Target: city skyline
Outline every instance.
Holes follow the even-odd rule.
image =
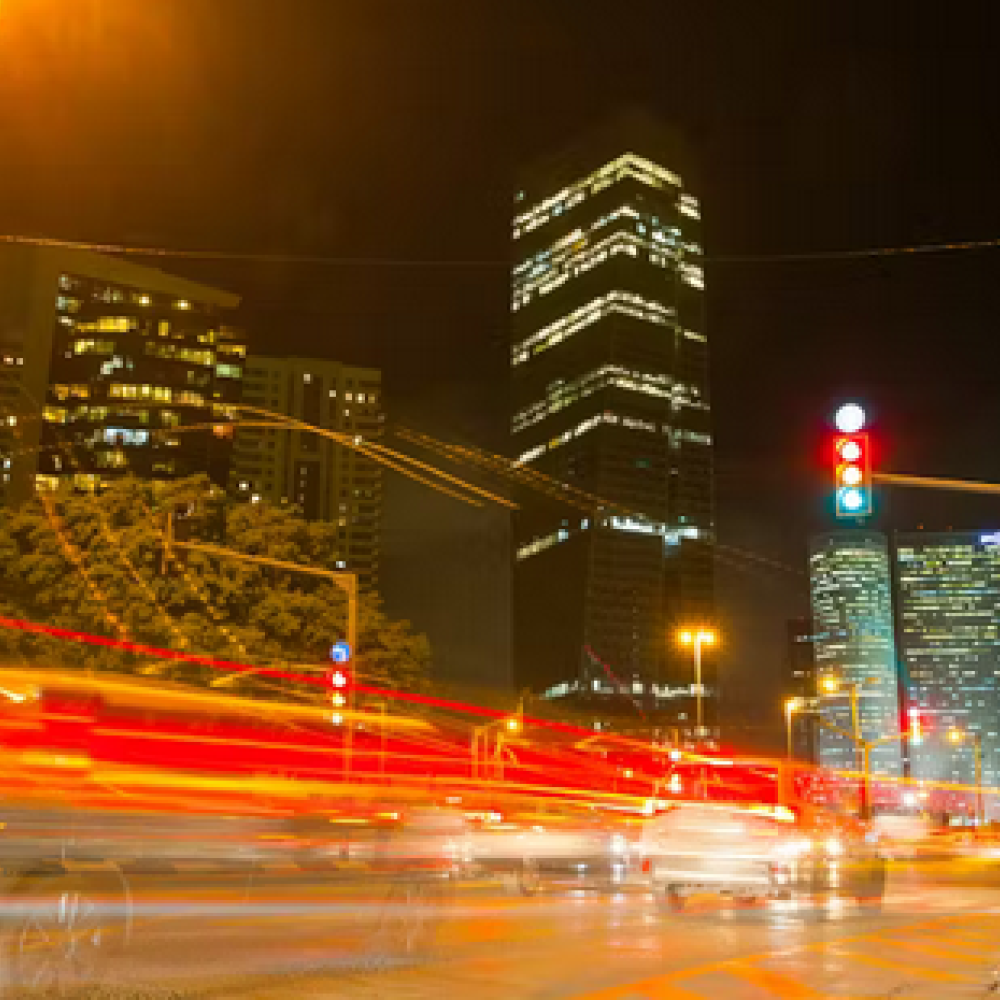
[[[591,12],[565,17],[553,10],[401,14],[388,25],[373,10],[343,14],[334,4],[301,2],[294,15],[247,0],[240,19],[163,9],[154,23],[128,23],[140,44],[109,50],[77,24],[79,36],[51,81],[32,74],[31,63],[50,50],[24,45],[23,88],[2,99],[11,141],[0,204],[10,231],[178,248],[278,254],[276,261],[183,260],[177,266],[193,278],[244,294],[242,322],[265,348],[379,367],[399,420],[501,451],[506,439],[509,196],[517,165],[565,143],[622,106],[638,103],[684,130],[701,151],[711,335],[718,536],[730,554],[716,565],[729,695],[778,728],[785,621],[808,604],[801,574],[807,535],[825,524],[826,468],[814,455],[833,401],[856,395],[872,405],[886,467],[987,479],[1000,425],[985,391],[971,432],[965,433],[967,401],[994,365],[993,319],[999,307],[990,252],[799,260],[801,254],[990,237],[1000,230],[1000,208],[988,176],[994,148],[983,32],[945,31],[952,44],[942,64],[940,22],[868,11],[863,46],[799,3],[718,18],[701,8],[652,9],[613,25]],[[900,526],[990,523],[988,502],[912,492],[887,498]],[[428,583],[437,602],[470,604],[481,589],[457,568]],[[253,54],[262,47],[281,54],[289,72],[262,85]],[[328,98],[336,125],[323,129],[303,110]],[[283,261],[285,252],[336,257],[332,266]],[[428,498],[425,511],[443,527],[452,513]],[[677,38],[667,74],[659,41]],[[469,617],[490,616],[491,595]]]

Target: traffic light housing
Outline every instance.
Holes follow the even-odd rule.
[[[833,439],[835,478],[835,513],[838,518],[855,518],[870,515],[872,511],[872,497],[871,464],[868,433],[859,431],[855,433],[837,433]]]
[[[353,672],[349,665],[344,663],[333,663],[327,673],[327,683],[330,690],[330,702],[332,710],[331,721],[336,727],[344,722],[343,711],[353,708],[354,688],[354,677]]]

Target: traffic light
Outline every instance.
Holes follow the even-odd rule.
[[[871,469],[868,434],[860,431],[852,434],[838,433],[834,439],[835,489],[835,511],[837,517],[860,517],[869,515],[872,510],[872,496]]]
[[[331,719],[334,725],[340,725],[343,721],[342,711],[352,708],[354,689],[354,676],[350,666],[344,663],[335,663],[329,670],[327,674],[327,681],[331,691],[330,695],[333,712]]]

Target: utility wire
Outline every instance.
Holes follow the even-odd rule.
[[[508,268],[512,262],[506,258],[432,258],[374,257],[231,251],[222,249],[191,249],[80,241],[0,233],[0,244],[33,246],[140,257],[324,266],[422,268]],[[871,259],[922,254],[939,254],[1000,248],[1000,238],[861,248],[766,254],[691,255],[702,264],[746,264]]]

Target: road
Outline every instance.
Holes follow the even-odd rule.
[[[145,884],[137,898],[135,933],[130,949],[113,964],[116,986],[72,996],[201,1000],[289,1000],[293,998],[400,998],[473,997],[477,1000],[573,997],[608,1000],[654,997],[687,998],[934,997],[987,996],[1000,950],[1000,860],[894,867],[882,913],[864,914],[851,901],[789,902],[735,908],[708,897],[693,899],[685,914],[662,913],[650,896],[637,888],[612,895],[563,888],[526,899],[484,882],[464,884],[449,899],[399,905],[369,891],[330,890],[316,879],[256,885],[249,897],[240,887],[199,892],[185,886]],[[407,962],[403,943],[414,928],[413,913],[441,916],[434,925],[432,950],[421,962]],[[375,924],[387,914],[401,918],[378,931]],[[30,997],[32,992],[14,988],[8,996]]]

